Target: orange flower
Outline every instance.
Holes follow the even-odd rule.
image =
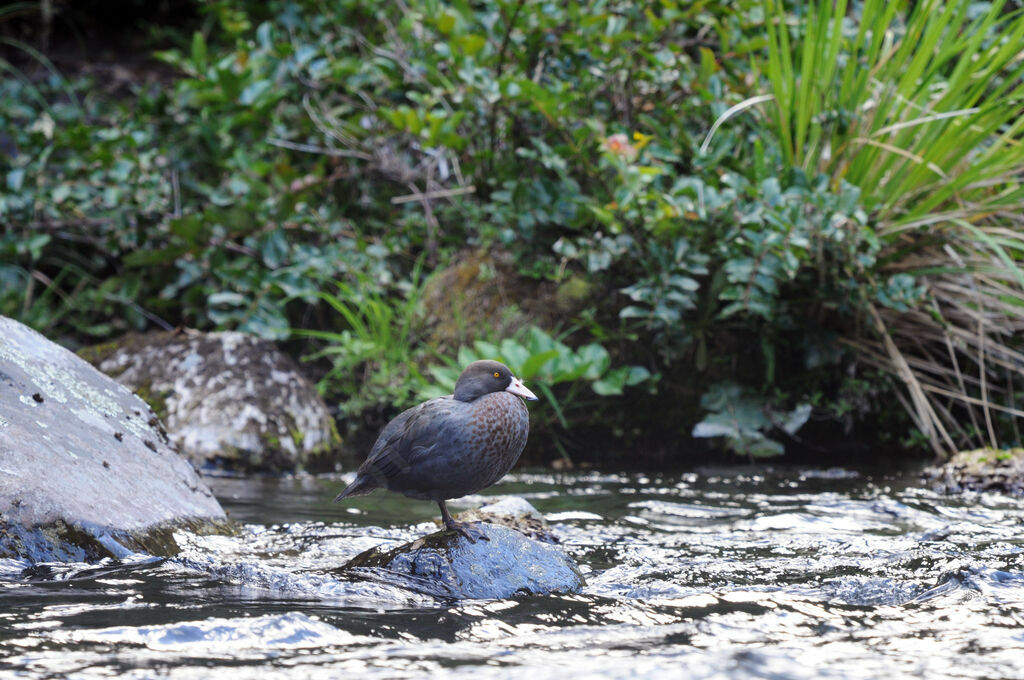
[[[631,144],[627,136],[621,133],[617,133],[605,138],[602,143],[602,149],[609,153],[619,157],[628,162],[632,162],[636,159],[638,152],[637,147]]]

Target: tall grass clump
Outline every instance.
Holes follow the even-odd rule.
[[[919,429],[939,455],[962,447],[1020,440],[1017,420],[1024,415],[1014,402],[1024,383],[1024,354],[1020,339],[1024,326],[1024,212],[1020,211],[1024,195],[1024,58],[1024,14],[999,1],[988,4],[867,0],[857,9],[843,0],[818,0],[794,15],[775,0],[764,0],[767,54],[755,67],[767,83],[772,100],[765,105],[784,165],[828,178],[834,188],[849,184],[857,188],[878,248],[873,258],[860,261],[848,274],[856,278],[860,299],[853,301],[858,317],[844,339],[864,360],[897,376],[907,391],[900,397]],[[881,292],[900,281],[907,294],[896,300]]]

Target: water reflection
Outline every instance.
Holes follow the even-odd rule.
[[[714,469],[677,476],[597,474],[518,474],[493,491],[526,496],[554,526],[566,549],[580,562],[589,584],[582,594],[451,603],[404,591],[387,583],[364,583],[356,591],[336,578],[333,569],[372,545],[405,541],[433,530],[432,506],[388,495],[359,499],[347,507],[331,504],[338,478],[216,479],[213,486],[233,518],[247,525],[237,537],[177,536],[184,553],[173,560],[139,557],[93,565],[29,565],[0,559],[0,659],[25,677],[230,678],[243,674],[286,678],[451,676],[496,677],[648,677],[737,678],[1018,677],[1024,641],[1024,499],[998,495],[946,497],[888,478],[848,470]]]

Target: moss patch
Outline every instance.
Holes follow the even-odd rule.
[[[1024,448],[1017,448],[1002,450],[987,448],[959,452],[942,466],[930,468],[924,472],[925,478],[938,488],[947,492],[957,492],[965,490],[981,491],[988,490],[1012,493],[1024,493]]]
[[[97,366],[116,352],[121,346],[121,340],[114,341],[83,347],[77,351],[77,355],[94,366]]]
[[[148,382],[139,386],[134,390],[137,396],[147,403],[156,415],[161,421],[165,421],[168,415],[167,404],[167,398],[173,393],[168,390],[157,391],[152,389],[152,385]]]
[[[591,291],[583,281],[568,281],[560,287],[551,282],[528,278],[519,274],[509,253],[493,249],[485,251],[465,251],[456,257],[451,265],[435,274],[425,285],[422,303],[430,342],[443,353],[456,351],[460,345],[468,344],[477,339],[506,337],[531,324],[550,329],[582,307]]]
[[[163,557],[175,556],[181,550],[174,539],[174,532],[183,529],[201,535],[232,535],[238,532],[238,527],[229,520],[190,520],[158,525],[145,530],[105,532],[104,541],[88,529],[60,520],[44,526],[29,528],[10,523],[0,514],[0,558],[26,559],[34,563],[51,561],[68,562],[96,562],[102,559],[118,557],[111,550],[106,540],[106,536],[128,550]]]

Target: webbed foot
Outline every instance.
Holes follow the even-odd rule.
[[[438,502],[442,515],[442,521],[447,530],[453,531],[461,535],[474,544],[479,539],[490,541],[480,526],[481,522],[470,523],[457,521],[453,519],[447,508],[444,500]]]
[[[452,520],[451,522],[445,522],[445,526],[448,530],[453,531],[461,535],[474,544],[479,540],[489,541],[489,538],[480,526],[480,522],[471,523]]]

